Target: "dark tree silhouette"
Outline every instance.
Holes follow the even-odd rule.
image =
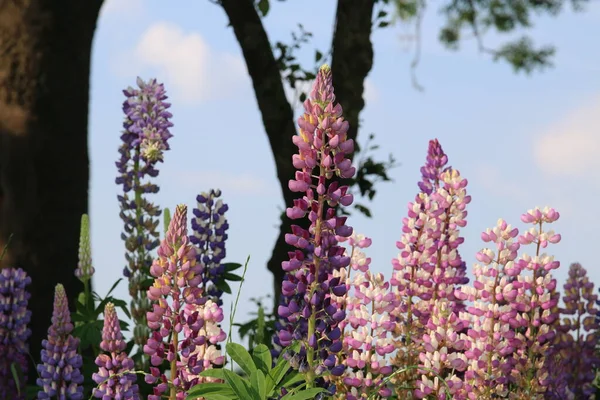
[[[30,349],[34,357],[39,358],[42,339],[46,336],[51,317],[53,292],[56,284],[62,282],[72,303],[82,287],[73,273],[77,265],[80,220],[83,213],[87,213],[89,168],[87,132],[88,118],[90,62],[93,36],[102,0],[5,0],[0,2],[0,250],[6,245],[7,238],[12,234],[12,239],[0,267],[22,267],[32,277],[30,306],[32,311]]]

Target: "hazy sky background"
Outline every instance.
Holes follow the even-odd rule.
[[[461,254],[471,270],[475,254],[483,245],[478,235],[501,217],[522,229],[520,214],[536,206],[554,206],[562,215],[554,227],[564,240],[547,250],[563,263],[556,276],[562,288],[570,262],[581,261],[595,283],[600,283],[596,235],[599,223],[600,171],[600,55],[595,38],[600,37],[600,2],[594,1],[585,13],[567,12],[557,18],[537,19],[532,33],[537,44],[549,43],[557,45],[556,68],[531,76],[515,75],[506,63],[494,63],[489,57],[478,53],[475,41],[464,42],[459,52],[446,51],[436,40],[442,19],[432,7],[423,21],[422,58],[416,74],[426,91],[418,92],[411,85],[410,68],[415,46],[405,38],[413,33],[413,26],[398,26],[376,31],[372,37],[375,54],[374,66],[366,82],[366,107],[361,116],[364,124],[358,136],[361,144],[372,131],[381,147],[376,156],[382,160],[391,152],[402,165],[389,172],[395,183],[379,183],[371,220],[355,214],[347,221],[356,231],[374,239],[368,254],[373,260],[372,269],[389,277],[407,203],[414,198],[429,139],[438,138],[448,155],[450,164],[469,180],[468,191],[472,196]],[[94,42],[91,84],[90,152],[92,169],[90,207],[96,291],[103,295],[121,274],[125,263],[117,196],[119,189],[114,182],[122,122],[123,88],[135,84],[136,76],[164,81],[172,104],[173,138],[158,180],[162,191],[150,199],[173,210],[176,204],[186,203],[192,211],[197,193],[219,187],[230,209],[227,214],[230,226],[226,261],[241,262],[252,256],[235,321],[244,322],[255,308],[248,300],[272,292],[272,278],[266,267],[278,230],[280,210],[284,207],[275,174],[274,163],[241,52],[223,9],[207,1],[180,0],[169,5],[156,0],[107,0],[102,10]],[[335,1],[307,0],[272,3],[271,12],[264,21],[271,42],[290,40],[290,32],[299,22],[315,36],[301,55],[312,66],[315,48],[327,51],[330,45]],[[115,294],[127,299],[127,284],[123,281]],[[489,48],[503,42],[505,38],[487,37]],[[225,298],[226,321],[231,298]]]

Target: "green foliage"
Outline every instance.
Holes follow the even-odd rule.
[[[491,54],[494,61],[503,60],[513,67],[515,72],[524,72],[528,74],[537,69],[542,70],[552,65],[551,59],[555,52],[554,47],[547,45],[536,48],[530,37],[524,36],[519,39],[505,43],[497,49],[491,49],[484,46],[483,37],[486,33],[493,32],[500,34],[514,33],[520,29],[525,30],[533,27],[533,15],[558,15],[569,2],[574,10],[580,11],[589,0],[454,0],[443,2],[439,9],[445,18],[445,23],[441,28],[438,36],[441,43],[450,50],[458,50],[461,40],[473,36],[477,41],[480,51]],[[393,0],[397,20],[405,22],[416,21],[418,31],[420,28],[420,21],[428,3],[424,0]],[[417,31],[416,35],[418,41],[421,33]],[[387,4],[388,0],[382,2]]]
[[[253,348],[258,345],[263,344],[267,346],[271,346],[271,339],[275,334],[275,328],[276,316],[272,313],[266,313],[262,302],[262,298],[256,299],[251,297],[250,301],[255,303],[258,308],[257,312],[252,312],[251,315],[256,315],[256,317],[242,324],[237,323],[234,325],[238,327],[238,333],[241,339],[248,337],[248,348]],[[269,298],[272,296],[268,295],[265,297]]]
[[[226,346],[227,354],[239,365],[243,372],[243,376],[238,375],[227,369],[209,369],[202,372],[200,376],[220,379],[223,383],[201,383],[188,390],[187,400],[203,397],[207,400],[235,400],[239,399],[258,400],[267,400],[283,396],[280,400],[292,400],[313,399],[317,394],[327,392],[321,388],[304,389],[303,378],[297,371],[291,370],[289,364],[283,357],[273,366],[270,350],[266,345],[260,344],[254,348],[251,355],[242,345],[229,342]]]

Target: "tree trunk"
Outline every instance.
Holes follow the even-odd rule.
[[[77,295],[83,287],[73,274],[77,265],[80,218],[83,213],[87,213],[89,169],[87,142],[90,60],[93,35],[102,0],[0,0],[0,249],[4,247],[9,236],[13,235],[6,257],[0,263],[0,268],[13,266],[23,268],[31,277],[29,306],[32,312],[30,348],[33,358],[39,359],[42,339],[46,336],[51,320],[54,287],[59,282],[64,285],[73,306]]]

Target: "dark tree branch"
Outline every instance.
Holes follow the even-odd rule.
[[[82,213],[87,213],[89,169],[87,136],[91,45],[102,0],[54,0],[14,0],[0,2],[0,127],[0,249],[4,246],[10,234],[14,234],[5,258],[0,262],[0,267],[22,267],[31,277],[29,308],[32,312],[30,350],[35,358],[39,357],[42,338],[46,336],[51,317],[54,288],[58,282],[63,284],[73,305],[82,286],[73,273],[77,265],[80,222]]]

